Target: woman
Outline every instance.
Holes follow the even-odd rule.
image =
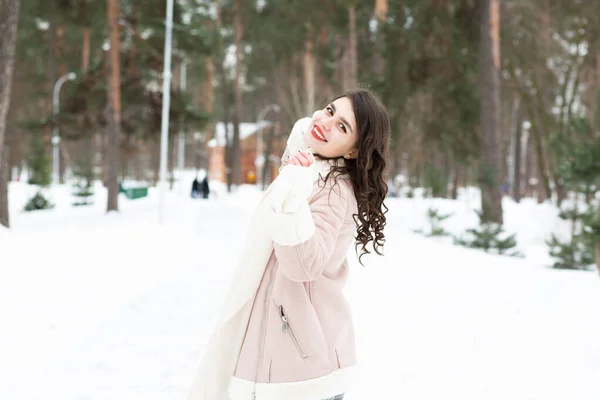
[[[267,191],[252,220],[249,239],[222,314],[205,355],[203,366],[189,396],[189,400],[310,400],[341,399],[354,377],[355,354],[353,329],[350,311],[342,292],[350,270],[346,257],[353,240],[361,258],[366,253],[369,242],[377,254],[382,254],[386,208],[383,203],[387,190],[384,176],[388,161],[390,126],[385,107],[368,91],[356,90],[339,97],[309,118],[297,122],[289,139],[280,174]]]

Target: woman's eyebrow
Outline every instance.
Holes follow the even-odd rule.
[[[353,133],[353,130],[351,126],[346,119],[342,116],[340,116],[340,118],[345,125],[349,128],[352,133]],[[336,108],[334,104],[332,103],[331,102],[330,106],[333,110],[335,115],[336,112]]]

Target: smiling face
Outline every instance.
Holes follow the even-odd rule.
[[[358,154],[356,147],[358,136],[358,129],[352,103],[348,97],[342,97],[329,104],[323,109],[317,111],[313,114],[311,126],[304,136],[305,141],[315,154],[328,158],[333,158],[344,157],[349,159],[356,158]]]

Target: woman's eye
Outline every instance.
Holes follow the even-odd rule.
[[[326,110],[328,114],[333,115],[333,111],[331,107],[327,106],[329,107],[326,107]]]
[[[341,129],[344,133],[347,133],[347,130],[344,124],[339,124],[339,125]]]

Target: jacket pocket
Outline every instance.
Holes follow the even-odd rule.
[[[282,321],[282,333],[288,333],[293,343],[302,359],[307,359],[308,355],[301,344],[294,332],[290,323],[289,316],[287,315],[283,306],[279,304],[279,311],[280,317]]]

